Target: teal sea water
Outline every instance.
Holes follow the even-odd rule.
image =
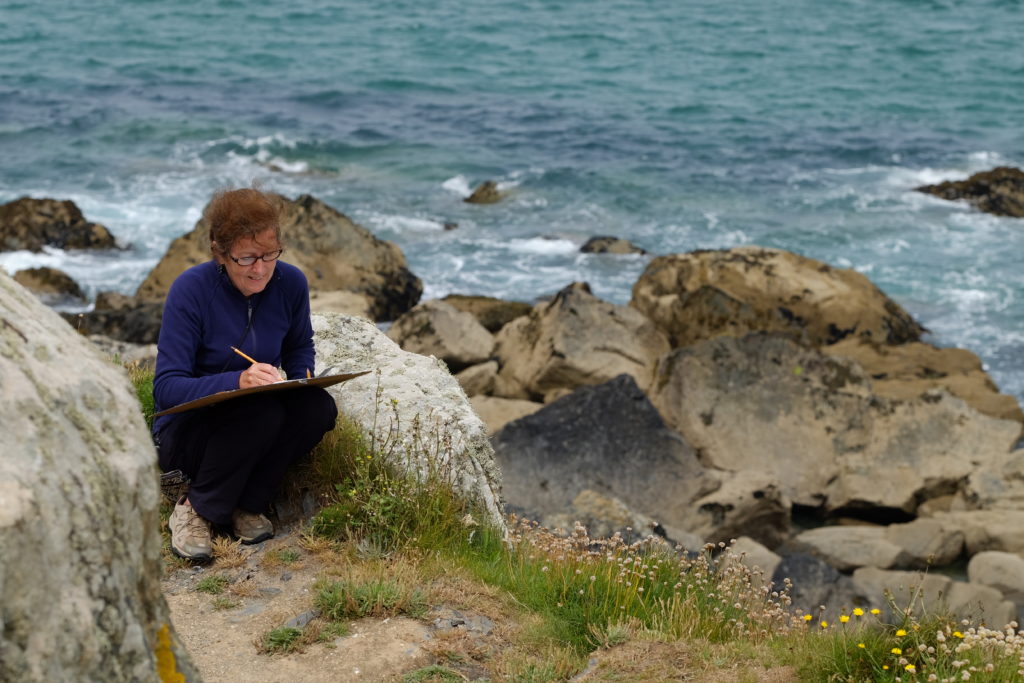
[[[609,234],[629,239],[655,254],[752,244],[780,247],[862,272],[924,322],[937,344],[963,346],[978,352],[1004,391],[1024,396],[1024,221],[990,216],[911,191],[919,184],[957,178],[999,165],[1024,165],[1024,8],[1018,0],[879,0],[703,3],[638,0],[560,0],[507,3],[293,0],[286,2],[97,0],[87,3],[5,1],[0,8],[0,202],[26,195],[74,199],[90,219],[104,223],[131,249],[117,255],[0,253],[7,270],[43,264],[64,268],[92,294],[105,288],[131,293],[175,237],[191,229],[213,188],[256,181],[285,194],[313,193],[403,249],[430,298],[456,292],[529,300],[584,279],[600,297],[624,304],[647,259],[578,254],[578,248],[589,236]],[[460,200],[484,179],[498,180],[512,195],[498,206],[470,206]]]

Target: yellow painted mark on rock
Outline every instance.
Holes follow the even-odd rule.
[[[185,676],[177,670],[176,661],[172,646],[168,624],[163,624],[158,632],[155,653],[157,664],[157,672],[161,681],[165,683],[185,683]]]

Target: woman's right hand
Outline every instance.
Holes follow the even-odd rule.
[[[239,375],[239,388],[243,389],[260,386],[277,382],[282,381],[280,374],[277,369],[270,365],[265,363],[255,363]]]

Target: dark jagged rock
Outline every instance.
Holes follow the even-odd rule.
[[[162,319],[163,302],[147,301],[113,292],[101,292],[97,297],[94,311],[80,314],[62,313],[62,317],[84,335],[102,335],[116,340],[140,344],[153,344],[157,342]]]
[[[797,552],[785,555],[777,566],[772,576],[773,583],[780,588],[787,577],[793,584],[790,594],[793,607],[816,616],[820,607],[824,606],[832,611],[853,606],[855,592],[851,580],[823,561],[809,554]]]
[[[115,239],[106,227],[86,220],[78,207],[71,200],[39,199],[24,197],[0,206],[0,251],[26,250],[38,252],[46,245],[63,249],[108,249],[117,247]]]
[[[629,241],[612,236],[596,236],[590,238],[579,250],[583,253],[637,254],[647,254],[648,252]]]
[[[80,303],[85,300],[85,295],[80,286],[68,275],[60,270],[48,267],[40,267],[21,270],[14,274],[14,280],[34,293],[45,303],[49,305],[58,305],[62,303]]]
[[[490,204],[499,202],[505,196],[499,190],[496,182],[489,180],[484,182],[475,189],[470,196],[462,200],[467,203],[480,204]]]
[[[570,510],[575,498],[586,489],[622,500],[630,508],[674,528],[685,529],[698,519],[691,503],[719,487],[717,478],[701,466],[691,446],[667,427],[632,377],[623,374],[603,384],[579,389],[532,414],[508,424],[492,438],[496,459],[503,472],[505,501],[542,517]]]
[[[965,200],[982,211],[996,215],[1014,217],[1024,217],[1024,171],[1011,167],[998,167],[992,170],[974,174],[965,180],[945,182],[917,187],[915,190],[949,200]]]

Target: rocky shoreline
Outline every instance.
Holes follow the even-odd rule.
[[[419,388],[411,403],[437,413],[458,414],[473,450],[467,490],[486,480],[491,507],[499,504],[486,441],[465,411],[481,416],[499,471],[505,507],[563,529],[580,519],[595,535],[656,533],[690,548],[737,538],[751,561],[777,580],[793,579],[795,605],[808,610],[884,606],[883,588],[917,586],[932,605],[942,602],[958,614],[998,625],[1017,619],[1024,604],[1024,452],[1018,448],[1024,416],[1015,398],[1000,393],[973,352],[925,344],[921,325],[862,275],[784,251],[753,247],[657,256],[637,280],[629,306],[618,305],[595,298],[586,283],[571,283],[547,301],[532,304],[466,296],[419,302],[423,287],[396,246],[380,239],[308,194],[287,203],[284,231],[290,260],[310,278],[313,307],[330,339],[348,335],[364,343],[331,350],[333,362],[342,362],[359,348],[378,350],[361,361],[404,368],[415,354],[438,359],[415,371],[394,370],[392,390],[408,392],[405,381]],[[177,272],[208,257],[203,222],[175,242],[132,297],[103,293],[90,313],[64,316],[72,325],[123,358],[152,356],[162,299]],[[17,231],[2,225],[7,249],[50,243],[78,248],[118,248],[68,202],[23,199],[0,208],[0,217],[17,216]],[[52,273],[29,273],[15,278],[48,298],[76,295],[71,286]],[[382,333],[358,321],[393,321],[386,335],[403,350],[390,350]],[[943,576],[966,567],[966,583]],[[999,179],[1018,177],[999,168]]]

